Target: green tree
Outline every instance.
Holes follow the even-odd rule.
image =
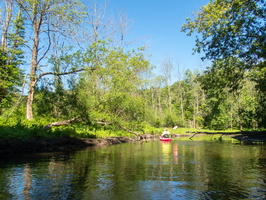
[[[256,110],[259,106],[258,102],[258,93],[255,89],[256,83],[250,80],[249,75],[245,70],[239,70],[242,63],[238,59],[232,58],[224,60],[219,60],[212,63],[214,64],[203,73],[198,79],[200,81],[201,85],[205,92],[206,96],[206,105],[204,108],[204,116],[205,126],[208,126],[210,128],[248,128],[257,127],[260,119],[256,114]]]
[[[171,80],[173,68],[173,65],[169,57],[168,60],[167,58],[164,62],[163,61],[161,66],[167,85],[167,102],[169,110],[169,114],[173,113],[172,112],[172,105],[171,88]]]
[[[199,33],[196,37],[196,46],[193,52],[204,53],[203,59],[208,59],[219,62],[219,65],[215,65],[208,70],[217,70],[221,69],[223,72],[233,72],[233,79],[228,78],[231,76],[220,77],[222,80],[216,83],[221,83],[224,87],[229,86],[230,91],[238,90],[239,81],[243,76],[245,70],[250,70],[253,72],[249,76],[258,83],[255,88],[257,88],[260,92],[260,103],[261,107],[257,110],[257,115],[261,115],[260,126],[266,126],[265,112],[266,104],[265,78],[266,64],[265,60],[266,54],[266,2],[263,0],[253,0],[249,1],[243,0],[213,0],[205,6],[203,6],[194,20],[187,18],[187,23],[182,26],[182,31],[187,33],[187,35],[191,35],[194,33]],[[235,62],[235,65],[227,65],[229,62]],[[231,69],[232,66],[234,70]]]
[[[197,78],[199,75],[198,71],[192,72],[190,70],[186,70],[184,74],[184,78],[179,85],[180,86],[183,94],[179,97],[182,97],[180,103],[180,107],[182,104],[184,111],[184,117],[185,125],[188,126],[195,128],[203,126],[202,125],[201,106],[204,102],[204,94],[200,84]]]
[[[258,114],[257,110],[260,109],[261,105],[260,104],[258,91],[255,89],[256,85],[257,84],[253,81],[249,80],[248,75],[247,77],[244,81],[242,89],[239,91],[238,106],[237,114],[239,119],[240,128],[251,128],[255,129],[259,127],[258,126],[261,120],[261,115],[256,115]]]
[[[80,21],[83,13],[81,3],[76,0],[15,0],[22,12],[28,25],[27,27],[29,31],[28,39],[28,46],[31,46],[31,59],[29,81],[29,86],[28,90],[26,116],[27,119],[33,119],[33,112],[32,108],[34,97],[34,93],[36,84],[44,75],[53,74],[55,73],[40,73],[40,67],[42,66],[42,62],[46,59],[50,51],[51,43],[51,32],[57,32],[61,33],[61,36],[69,36],[75,25],[77,25]],[[43,64],[46,66],[47,63]]]
[[[250,80],[254,81],[258,84],[256,84],[254,90],[255,88],[258,92],[258,101],[259,101],[256,113],[256,115],[259,119],[260,117],[259,123],[259,127],[264,126],[262,127],[266,127],[266,86],[265,88],[266,82],[266,69],[265,62],[260,64],[255,68],[251,70],[248,76]]]
[[[266,42],[266,2],[263,0],[253,0],[249,1],[245,0],[215,0],[202,7],[197,16],[194,20],[187,18],[187,23],[182,26],[182,31],[187,32],[187,36],[195,32],[200,34],[196,40],[196,45],[195,52],[199,52],[203,51],[205,54],[205,58],[213,60],[235,56],[244,61],[251,64],[258,63],[265,60],[266,54],[266,50],[265,46]]]
[[[141,50],[139,51],[130,51],[126,52],[121,49],[113,49],[106,45],[99,43],[93,47],[97,49],[90,49],[85,56],[85,63],[86,61],[94,62],[94,68],[94,70],[89,70],[85,71],[80,79],[78,86],[78,106],[80,109],[80,115],[86,117],[86,121],[89,123],[108,123],[124,125],[138,123],[143,121],[144,117],[145,103],[139,91],[144,83],[142,77],[144,72],[149,71],[149,62],[145,60]],[[96,61],[95,61],[95,52],[97,52]]]
[[[84,54],[80,51],[75,52],[71,53],[72,48],[65,48],[59,55],[55,55],[50,58],[48,62],[53,66],[50,72],[44,72],[38,76],[43,77],[46,75],[52,75],[53,79],[47,79],[43,78],[39,80],[39,84],[35,88],[35,102],[33,103],[33,107],[36,115],[47,118],[47,116],[51,117],[55,119],[68,119],[72,117],[77,115],[76,103],[75,85],[79,78],[78,73],[73,72],[80,72],[90,68],[84,60]],[[63,79],[63,76],[67,76],[67,79]],[[68,85],[65,84],[68,83]]]
[[[24,38],[25,33],[24,26],[24,22],[21,16],[20,11],[13,21],[10,22],[9,27],[6,37],[2,44],[0,48],[0,103],[0,107],[4,107],[12,103],[11,99],[14,94],[17,90],[17,87],[21,86],[22,74],[22,70],[20,70],[20,66],[23,62],[23,53],[22,49],[25,43]]]
[[[213,62],[213,66],[207,69],[198,79],[200,82],[202,87],[205,92],[206,96],[206,103],[204,107],[203,106],[204,116],[204,126],[211,128],[225,128],[226,124],[229,124],[228,121],[226,101],[228,97],[228,90],[231,90],[230,89],[227,85],[227,76],[225,75],[228,71],[221,69],[219,69],[219,65],[223,64],[223,61],[216,61],[218,62]],[[232,73],[232,71],[229,72]]]

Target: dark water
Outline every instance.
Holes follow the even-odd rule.
[[[266,199],[266,145],[245,145],[219,142],[187,141],[174,140],[170,142],[156,142],[125,144],[103,147],[91,148],[81,151],[66,153],[25,155],[15,159],[1,160],[0,165],[0,199],[100,199],[128,200],[143,199],[215,199]]]

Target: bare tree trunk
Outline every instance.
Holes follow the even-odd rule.
[[[197,128],[197,120],[199,109],[199,84],[196,82],[193,89],[194,102],[193,111],[194,109],[193,118],[193,128]]]
[[[30,172],[31,172],[29,165],[30,164],[26,164],[23,174],[23,176],[25,180],[25,182],[24,187],[22,192],[25,200],[30,199],[30,194],[31,184],[32,180]]]
[[[151,99],[152,105],[152,109],[155,109],[154,98],[154,90],[152,88],[151,93]]]
[[[119,124],[115,124],[118,126],[122,129],[137,136],[137,137],[142,138],[140,134],[136,132],[132,131],[125,127]]]
[[[178,83],[178,88],[177,93],[179,93],[179,99],[180,105],[181,121],[184,126],[185,124],[184,110],[183,99],[183,93],[182,88],[183,90],[182,86],[183,87],[181,83],[183,79],[184,70],[186,69],[182,68],[181,68],[179,63],[177,61],[176,66],[177,71],[175,76],[177,77]]]
[[[128,33],[128,30],[130,27],[131,22],[125,14],[120,12],[119,15],[119,20],[118,29],[119,33],[118,33],[120,37],[119,36],[120,44],[121,45],[119,45],[122,49],[127,46],[131,43],[133,42],[126,42],[125,38]]]
[[[196,129],[198,127],[197,124],[197,119],[199,115],[199,93],[197,93],[196,106],[196,112],[195,123]]]
[[[194,103],[194,107],[193,120],[193,128],[197,128],[197,122],[196,124],[197,119],[196,121],[198,114],[198,103],[199,105],[198,100],[198,94],[197,93],[193,94],[195,95]]]
[[[33,104],[35,88],[37,82],[42,76],[51,74],[52,75],[60,75],[54,72],[44,73],[41,75],[37,76],[37,70],[42,61],[43,60],[48,58],[48,53],[51,47],[51,40],[50,36],[51,32],[56,32],[62,34],[62,38],[67,36],[72,33],[74,29],[71,25],[76,25],[77,20],[73,24],[73,21],[69,20],[69,16],[73,16],[73,20],[78,19],[82,19],[81,12],[76,10],[82,9],[77,0],[69,0],[47,1],[49,0],[42,1],[34,0],[30,1],[20,0],[16,0],[16,2],[22,11],[24,15],[27,22],[28,27],[34,30],[29,31],[29,36],[27,41],[29,41],[27,46],[30,46],[32,42],[31,55],[32,53],[31,61],[29,79],[29,86],[26,107],[26,118],[29,120],[33,119],[33,112],[32,108]],[[73,2],[73,8],[68,8],[68,6],[63,6]],[[67,74],[74,73],[81,70],[75,70],[63,74]],[[43,39],[42,46],[40,48],[40,38]],[[53,20],[59,21],[61,22],[57,24],[52,22]],[[31,32],[34,33],[32,37]],[[60,15],[60,21],[58,16]]]
[[[168,85],[168,100],[169,112],[172,113],[172,106],[171,93],[171,87],[172,86]]]
[[[3,27],[2,37],[1,41],[2,43],[2,45],[5,49],[7,46],[7,42],[8,32],[9,26],[11,19],[12,15],[13,1],[14,0],[7,0],[5,1],[6,3],[6,17]]]
[[[38,63],[37,58],[38,60],[38,56],[39,38],[41,22],[41,19],[38,20],[36,12],[35,11],[35,15],[33,17],[34,37],[34,40],[32,50],[32,57],[30,73],[30,79],[29,88],[26,106],[26,117],[28,120],[32,120],[33,118],[33,111],[32,109],[34,96],[36,81],[37,81],[36,72]],[[36,5],[34,5],[34,10],[37,10]]]
[[[32,108],[34,96],[35,84],[37,83],[33,80],[32,79],[34,78],[31,78],[29,86],[28,97],[27,95],[26,111],[26,117],[28,120],[32,120],[33,118],[33,112]]]
[[[77,116],[77,117],[67,120],[59,122],[54,122],[49,124],[43,127],[46,128],[51,128],[53,126],[59,126],[68,125],[75,122],[79,121],[80,116]]]
[[[180,91],[180,103],[181,115],[183,126],[184,124],[184,112],[183,99],[183,94],[181,88],[180,89],[181,93]]]
[[[158,97],[158,115],[161,116],[162,115],[162,111],[161,100],[161,92],[159,92]]]
[[[164,63],[163,61],[162,68],[163,72],[165,75],[166,80],[167,80],[168,96],[168,102],[169,112],[172,113],[172,109],[171,94],[171,76],[173,65],[170,59],[168,58]]]

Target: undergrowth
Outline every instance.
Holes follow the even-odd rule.
[[[6,119],[0,116],[0,138],[12,139],[13,138],[19,139],[36,138],[52,138],[65,137],[88,138],[95,138],[118,137],[122,136],[125,137],[135,137],[135,135],[114,126],[92,125],[88,125],[80,124],[61,126],[49,128],[44,128],[44,126],[54,121],[59,121],[54,119],[37,118],[31,121],[12,118]],[[139,128],[134,130],[134,128],[130,129],[140,134],[151,134],[155,136],[159,136],[164,130],[164,127],[158,128],[153,127],[146,123],[142,123]],[[192,134],[196,132],[219,132],[214,130],[196,129],[180,127],[176,129],[169,128],[170,134]],[[218,131],[221,132],[235,132],[240,130],[227,130],[225,131]]]

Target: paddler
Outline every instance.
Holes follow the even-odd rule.
[[[164,138],[169,138],[170,136],[170,131],[169,133],[168,128],[165,128],[164,131],[161,136]]]

